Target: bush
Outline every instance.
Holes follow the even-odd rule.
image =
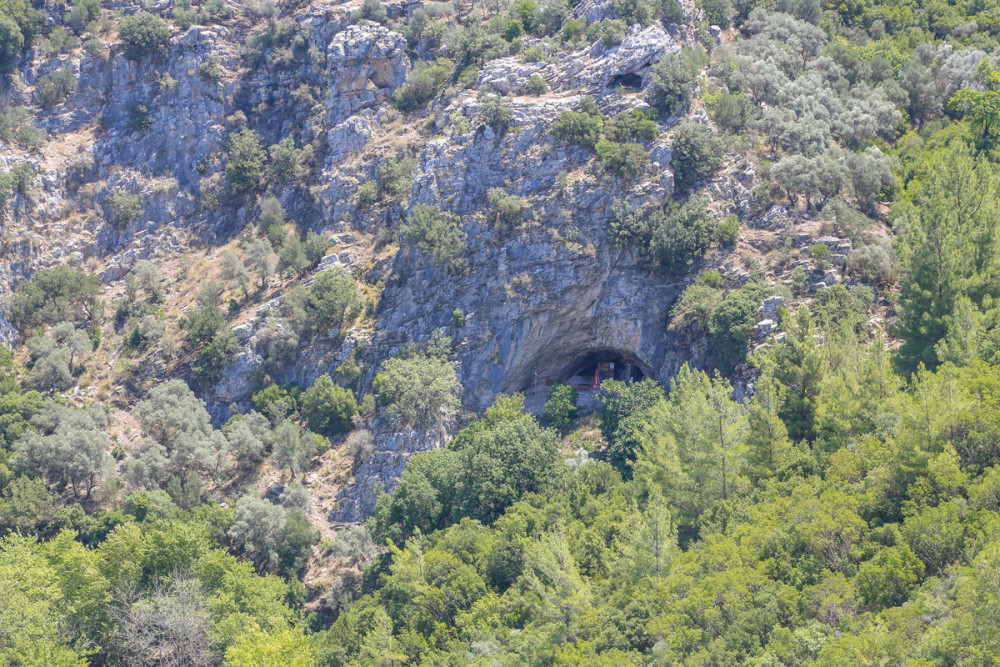
[[[225,169],[228,182],[235,191],[243,193],[257,189],[261,178],[266,157],[265,152],[256,133],[248,128],[243,128],[237,132],[230,134],[228,144],[229,159]]]
[[[552,125],[552,134],[557,138],[590,150],[594,150],[596,145],[601,139],[601,135],[604,123],[603,115],[593,100],[588,96],[581,101],[581,108],[580,112],[568,111],[563,111],[558,118]]]
[[[634,143],[618,144],[605,139],[598,142],[595,147],[598,159],[604,168],[609,172],[619,177],[628,178],[633,178],[639,175],[648,164],[650,160],[650,154],[640,144]]]
[[[604,131],[605,136],[609,141],[620,142],[651,141],[659,135],[659,129],[655,121],[650,119],[642,110],[620,111],[605,124]]]
[[[531,76],[530,76],[526,85],[526,90],[529,95],[535,96],[539,96],[543,95],[549,91],[549,87],[546,81],[542,76],[536,74]]]
[[[129,116],[128,123],[128,128],[133,131],[144,132],[150,129],[152,125],[152,119],[150,116],[148,106],[141,103],[129,104],[128,111]]]
[[[358,204],[363,209],[371,208],[378,201],[378,189],[376,183],[373,181],[369,180],[360,185],[358,189]]]
[[[402,229],[404,243],[432,256],[438,263],[445,264],[453,268],[458,268],[464,263],[462,257],[465,247],[465,234],[461,229],[459,216],[443,211],[436,205],[416,204]]]
[[[298,162],[303,151],[296,147],[294,139],[289,136],[270,146],[268,150],[270,158],[269,172],[279,185],[284,185],[294,178],[298,177],[302,169]]]
[[[325,334],[334,328],[340,327],[359,306],[360,300],[355,282],[343,268],[338,267],[321,272],[308,289],[307,315],[312,329]]]
[[[588,41],[592,42],[600,40],[605,48],[611,48],[622,43],[628,25],[624,20],[618,19],[606,19],[606,20],[594,22],[587,29],[587,37]]]
[[[358,411],[358,406],[353,393],[349,390],[335,385],[327,373],[318,378],[312,386],[301,395],[301,411],[309,429],[324,436],[331,437],[351,430],[351,419]]]
[[[412,158],[390,160],[380,168],[379,173],[382,185],[382,189],[397,201],[407,201],[412,190],[416,166],[416,160]]]
[[[513,118],[513,112],[508,99],[493,92],[481,91],[478,96],[480,107],[479,111],[485,123],[498,134],[503,134],[510,125]]]
[[[388,14],[387,9],[383,3],[379,0],[364,0],[362,6],[350,14],[353,21],[366,20],[382,24],[388,23]]]
[[[515,228],[521,226],[524,220],[524,214],[528,209],[528,202],[522,197],[508,193],[501,188],[491,188],[487,194],[487,199],[492,207],[496,221]]]
[[[49,108],[62,103],[72,93],[76,91],[78,83],[70,67],[63,67],[39,78],[37,86],[37,93],[39,104],[45,108]]]
[[[560,384],[554,386],[543,408],[543,415],[548,424],[557,429],[564,430],[570,423],[576,412],[577,390],[569,385]]]
[[[720,244],[726,247],[734,247],[738,238],[740,225],[739,218],[734,214],[729,214],[724,220],[716,229],[716,238]]]
[[[195,379],[201,383],[212,384],[218,381],[224,369],[235,361],[241,349],[235,334],[229,327],[223,325],[216,333],[208,345],[203,348],[193,369]]]
[[[665,208],[650,215],[649,222],[651,234],[649,252],[656,262],[667,272],[679,275],[688,271],[693,263],[702,257],[707,250],[715,232],[715,221],[706,210],[707,200],[703,197],[693,197],[685,202],[670,202]]]
[[[116,190],[107,197],[107,203],[110,214],[108,220],[116,229],[121,229],[138,220],[144,212],[144,199],[140,193],[133,193],[126,190]]]
[[[403,425],[427,428],[441,417],[442,412],[457,409],[459,385],[454,368],[446,359],[417,353],[406,357],[398,356],[386,361],[374,381],[373,387],[388,415]]]
[[[18,284],[11,298],[9,307],[11,322],[21,329],[66,321],[81,322],[91,318],[96,314],[98,306],[99,281],[96,275],[65,265],[60,265],[53,268],[38,271],[27,281]]]
[[[718,369],[725,374],[732,372],[736,365],[745,359],[750,339],[756,320],[760,297],[760,290],[754,286],[749,286],[732,292],[723,299],[714,313],[709,324],[710,341],[718,357]]]
[[[416,110],[434,98],[447,84],[454,69],[454,63],[446,58],[439,58],[432,63],[420,61],[411,72],[405,84],[396,90],[393,94],[393,100],[396,107],[402,111],[409,112]]]
[[[18,24],[4,13],[0,11],[0,74],[12,71],[24,48],[25,40],[22,32]]]
[[[222,76],[221,63],[221,59],[219,55],[211,52],[199,66],[199,75],[206,81],[213,84],[218,84]]]
[[[122,42],[124,55],[130,60],[139,61],[168,45],[170,37],[170,27],[163,19],[146,12],[142,12],[124,18],[119,28],[119,36]]]
[[[31,123],[31,115],[22,107],[11,106],[0,110],[0,141],[16,143],[28,148],[38,149],[44,145],[46,136],[45,131],[34,127]]]
[[[674,135],[673,150],[673,162],[675,183],[679,189],[686,189],[697,181],[717,171],[722,165],[723,146],[719,137],[704,125],[685,120],[678,125]]]
[[[71,10],[64,16],[64,21],[77,35],[82,34],[86,26],[92,21],[100,17],[100,0],[76,0],[73,4]]]

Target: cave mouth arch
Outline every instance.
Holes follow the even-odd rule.
[[[530,392],[550,387],[556,384],[568,384],[580,390],[596,390],[595,377],[599,375],[600,381],[611,379],[637,382],[646,378],[656,379],[656,374],[650,366],[634,353],[609,347],[591,347],[582,349],[560,351],[540,358],[517,386],[512,387],[515,391]]]
[[[616,75],[611,78],[608,84],[608,89],[614,89],[620,86],[632,90],[641,90],[643,83],[642,77],[638,74],[633,72],[628,72],[622,74]]]

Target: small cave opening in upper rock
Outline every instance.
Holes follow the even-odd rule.
[[[620,86],[629,89],[640,90],[642,87],[642,77],[634,72],[629,72],[612,77],[608,87],[613,89]]]

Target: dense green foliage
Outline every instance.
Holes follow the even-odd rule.
[[[122,42],[123,52],[127,58],[138,61],[154,53],[168,45],[170,34],[170,27],[164,20],[152,14],[145,12],[140,12],[123,19],[119,28],[119,36]]]

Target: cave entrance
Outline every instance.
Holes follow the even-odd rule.
[[[540,357],[528,371],[513,383],[512,390],[522,392],[525,398],[526,411],[539,416],[555,384],[567,384],[578,390],[577,406],[581,416],[600,408],[599,391],[601,383],[612,379],[624,382],[638,382],[647,378],[656,378],[656,374],[648,364],[630,351],[611,348],[571,348],[549,351]]]
[[[601,382],[612,379],[627,382],[638,382],[645,378],[646,374],[635,357],[611,351],[600,350],[588,352],[576,358],[567,368],[564,374],[564,382],[572,385],[578,389],[589,390],[595,390],[599,387]]]
[[[633,72],[629,72],[611,77],[608,87],[612,89],[616,88],[620,86],[629,89],[640,90],[642,87],[642,80],[641,76]]]

